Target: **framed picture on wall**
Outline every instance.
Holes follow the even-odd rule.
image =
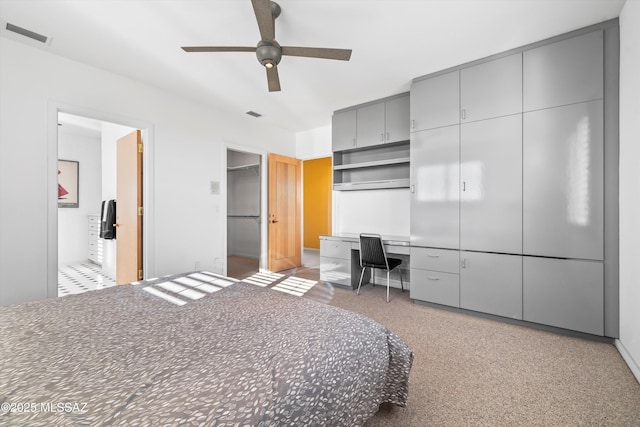
[[[62,160],[58,159],[58,208],[79,208],[79,162],[70,160]]]

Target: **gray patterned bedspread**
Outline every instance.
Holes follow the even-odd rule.
[[[390,330],[366,317],[328,305],[240,282],[235,283],[198,272],[41,301],[0,308],[0,425],[19,426],[85,425],[150,426],[187,425],[236,426],[359,426],[376,413],[381,402],[389,402],[403,406],[407,403],[408,378],[413,356],[406,344]],[[181,306],[149,292],[154,289],[179,299]]]

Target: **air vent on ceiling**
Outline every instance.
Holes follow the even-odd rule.
[[[253,111],[249,111],[245,113],[249,115],[257,118],[262,116],[261,114]]]
[[[48,37],[32,31],[18,26],[10,23],[6,23],[5,29],[8,31],[24,36],[42,43],[46,44],[50,41]]]

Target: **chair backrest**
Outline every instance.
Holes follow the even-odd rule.
[[[360,234],[360,263],[361,267],[369,266],[388,269],[388,265],[383,243],[380,235],[362,233],[364,234]]]

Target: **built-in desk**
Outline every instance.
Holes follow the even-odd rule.
[[[356,290],[361,272],[359,258],[359,235],[354,233],[340,233],[332,235],[320,236],[320,279],[333,284],[350,287]],[[390,236],[381,235],[386,253],[397,258],[402,258],[404,262],[402,268],[403,279],[406,288],[410,281],[408,276],[409,270],[410,240],[409,236]],[[366,270],[362,283],[368,283],[370,279],[370,270]],[[400,287],[400,280],[392,280],[391,285],[395,287]]]

